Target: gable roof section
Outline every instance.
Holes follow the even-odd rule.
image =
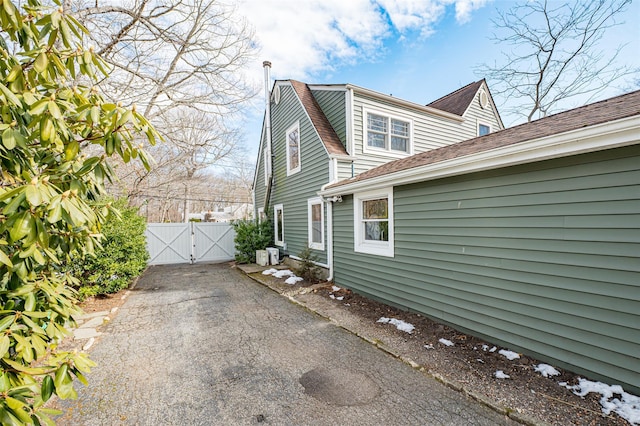
[[[484,79],[469,84],[426,105],[428,106],[461,116],[465,113],[480,88],[485,81]]]
[[[341,181],[329,186],[328,190],[374,179],[396,174],[408,170],[430,166],[436,167],[439,163],[480,154],[507,147],[517,148],[518,144],[541,139],[568,132],[575,131],[598,125],[636,116],[640,117],[640,90],[630,93],[560,113],[483,136],[422,153],[382,165],[364,172],[353,178]],[[636,144],[640,137],[640,128],[634,128],[632,137]],[[548,147],[543,146],[536,149],[542,150],[547,149],[549,155],[553,154]]]
[[[338,136],[323,112],[307,84],[293,80],[289,80],[315,128],[329,155],[348,155]]]

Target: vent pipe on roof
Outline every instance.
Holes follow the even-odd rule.
[[[264,206],[265,210],[269,207],[269,197],[271,192],[271,188],[273,176],[271,162],[272,164],[271,141],[271,66],[271,62],[265,61],[261,64],[264,68],[264,103],[265,107],[264,118],[265,123],[266,151],[265,172],[267,176],[267,190],[265,194]]]

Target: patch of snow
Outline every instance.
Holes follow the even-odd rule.
[[[335,286],[332,286],[332,290],[333,292],[337,292],[341,290],[341,288],[337,286],[333,285]]]
[[[534,366],[535,371],[538,372],[545,377],[555,376],[560,375],[560,372],[557,370],[552,366],[548,364],[541,363],[541,364]]]
[[[619,385],[610,385],[600,382],[593,382],[579,377],[577,386],[569,386],[564,382],[558,384],[572,390],[574,394],[583,397],[592,392],[601,394],[600,405],[601,403],[603,415],[608,415],[613,411],[626,420],[632,425],[636,426],[640,425],[640,397],[624,392],[623,388]],[[620,395],[620,398],[614,397],[614,395]]]
[[[330,294],[329,296],[331,299],[335,299],[335,298],[334,294]]]
[[[489,348],[489,346],[485,344],[482,345],[482,350],[486,352]]]
[[[497,370],[494,374],[497,379],[509,379],[510,377],[510,376],[504,373],[503,370]]]
[[[448,339],[440,338],[439,341],[440,343],[450,347],[450,346],[454,346],[454,343]]]
[[[271,275],[277,272],[279,272],[275,269],[272,268],[270,269],[265,270],[261,273],[264,275]]]
[[[286,276],[294,276],[294,273],[291,271],[287,269],[285,270],[281,270],[274,273],[273,274],[274,277],[278,278],[282,278]]]
[[[303,279],[303,278],[295,276],[291,276],[285,280],[285,283],[290,285],[294,285],[299,282],[304,280]]]
[[[497,349],[496,345],[495,347],[494,345],[489,351],[489,352],[493,352],[492,353],[496,351]]]
[[[345,303],[344,305],[349,307],[351,305],[349,303]]]
[[[393,318],[391,318],[381,317],[377,322],[383,323],[387,323],[396,326],[398,330],[407,332],[407,333],[411,334],[415,328],[412,324],[404,322],[404,321]]]
[[[486,362],[481,359],[477,359],[477,361],[483,364]]]
[[[342,301],[344,298],[344,296],[340,296],[335,298],[337,299],[335,300]]]
[[[428,344],[423,346],[427,349],[434,349],[434,345],[432,344]]]
[[[520,358],[520,356],[518,353],[511,351],[503,349],[501,349],[498,353],[502,355],[508,359],[508,360],[512,360]]]

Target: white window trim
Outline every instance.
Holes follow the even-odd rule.
[[[389,157],[402,158],[413,155],[414,147],[414,139],[413,135],[414,131],[414,124],[413,119],[384,111],[367,108],[363,106],[362,111],[362,142],[363,152],[366,153],[383,155]],[[395,150],[370,147],[367,140],[367,114],[373,114],[383,116],[390,119],[394,119],[409,123],[408,152],[403,152]]]
[[[480,127],[481,125],[486,126],[489,128],[489,133],[493,132],[492,131],[492,126],[486,122],[478,121],[477,122],[476,131],[477,129],[476,135],[479,136],[480,136]]]
[[[274,241],[275,245],[280,246],[284,246],[284,215],[283,204],[278,204],[274,206]],[[277,219],[278,211],[282,211],[282,240],[277,240],[278,234],[278,221]]]
[[[287,170],[287,176],[293,175],[301,170],[301,137],[299,121],[293,125],[286,130],[285,135],[286,164]],[[289,134],[295,130],[299,131],[298,132],[298,167],[291,169],[290,166],[290,153],[288,144]]]
[[[258,208],[258,215],[257,219],[258,223],[261,223],[262,221],[262,217],[264,214],[264,208],[262,207],[260,208]]]
[[[357,252],[389,257],[394,257],[394,240],[393,187],[388,187],[379,190],[363,192],[354,194],[354,251]],[[364,227],[362,219],[362,207],[363,201],[371,200],[381,198],[388,198],[388,241],[371,241],[365,240],[364,231]]]
[[[324,204],[319,196],[314,198],[308,199],[308,244],[309,248],[324,251],[325,232],[324,231],[325,224],[324,217]],[[312,206],[320,203],[321,219],[321,241],[317,243],[312,242],[313,231],[312,212]]]

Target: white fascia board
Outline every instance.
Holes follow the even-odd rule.
[[[354,92],[392,103],[411,108],[415,110],[459,122],[464,122],[465,120],[463,117],[424,105],[419,104],[388,95],[368,89],[349,84],[346,87],[353,90]]]
[[[308,87],[312,90],[316,90],[337,91],[346,91],[347,89],[346,85],[342,84],[333,85],[327,84],[308,84]]]
[[[640,115],[550,136],[531,140],[468,155],[359,181],[333,188],[329,188],[319,193],[324,197],[337,196],[389,186],[399,186],[465,174],[558,158],[632,145],[640,143]]]

